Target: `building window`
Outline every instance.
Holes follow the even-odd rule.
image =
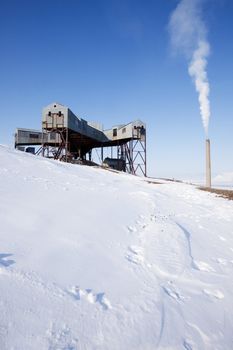
[[[141,129],[141,135],[145,135],[146,132],[144,126],[142,126]]]
[[[126,133],[126,129],[125,126],[122,130],[122,133]]]
[[[39,135],[37,134],[29,134],[29,138],[39,139]]]
[[[56,138],[56,133],[50,133],[50,138],[51,140],[55,140]]]
[[[113,130],[113,137],[117,136],[117,128],[116,128],[114,129]]]
[[[18,133],[19,137],[28,137],[28,132],[26,131],[19,130]]]

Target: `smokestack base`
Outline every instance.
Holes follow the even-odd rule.
[[[211,188],[211,165],[210,148],[210,140],[208,139],[206,139],[206,186],[207,188]]]

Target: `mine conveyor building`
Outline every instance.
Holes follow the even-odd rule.
[[[123,160],[125,163],[125,170],[130,173],[136,174],[138,170],[146,177],[146,124],[139,120],[134,121],[128,124],[115,126],[107,130],[103,130],[99,124],[89,122],[77,116],[67,107],[58,103],[53,103],[42,109],[42,131],[18,128],[15,134],[15,148],[28,145],[41,145],[41,155],[65,161],[71,162],[77,159],[84,160],[89,156],[89,161],[91,158],[91,151],[96,148],[113,147],[117,147],[117,157],[121,162],[121,169]]]

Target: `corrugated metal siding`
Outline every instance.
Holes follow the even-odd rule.
[[[145,130],[146,128],[145,123],[139,120],[134,121],[125,125],[120,125],[116,126],[111,129],[103,131],[98,128],[95,128],[93,123],[89,123],[85,120],[78,117],[67,107],[57,103],[53,103],[43,109],[42,124],[43,128],[46,129],[66,128],[100,142],[104,142],[121,140],[134,138],[137,139],[145,140]],[[59,111],[61,115],[59,117]]]
[[[17,129],[15,135],[15,143],[19,145],[19,144],[32,145],[40,145],[44,142],[49,143],[60,143],[60,135],[56,133],[48,133],[50,134],[43,133],[39,131],[34,130],[22,129]]]
[[[104,132],[106,136],[107,137],[111,140],[115,141],[116,140],[120,140],[134,138],[144,140],[145,138],[145,132],[146,127],[145,123],[141,122],[140,120],[136,120],[136,121],[130,123],[122,126],[123,125],[113,127],[112,129],[106,130]],[[118,135],[114,136],[114,132],[115,128],[117,130],[117,134]]]

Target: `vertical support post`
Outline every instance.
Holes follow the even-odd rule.
[[[65,134],[66,132],[65,141],[65,159],[67,163],[68,155],[68,128],[66,128]]]
[[[124,155],[124,148],[122,144],[120,147],[120,159],[124,159],[125,158]]]
[[[130,173],[136,175],[136,174],[140,174],[146,177],[147,175],[146,150],[146,131],[144,127],[138,127],[137,130],[137,135],[133,136],[132,140],[129,141],[128,148],[128,152],[127,152],[129,163],[131,166],[129,167],[130,171]]]
[[[44,156],[44,136],[43,127],[42,129],[42,154],[41,152],[42,156],[43,158]]]
[[[147,177],[147,147],[146,132],[146,128],[145,130],[145,139],[144,143],[145,147],[145,154],[144,163],[144,167],[145,177]]]
[[[134,164],[134,157],[133,153],[134,145],[134,141],[135,140],[131,139],[128,144],[128,146],[126,143],[126,149],[128,157],[128,162],[129,172],[133,175],[135,175],[136,174]]]
[[[101,161],[103,164],[103,146],[101,146]]]

